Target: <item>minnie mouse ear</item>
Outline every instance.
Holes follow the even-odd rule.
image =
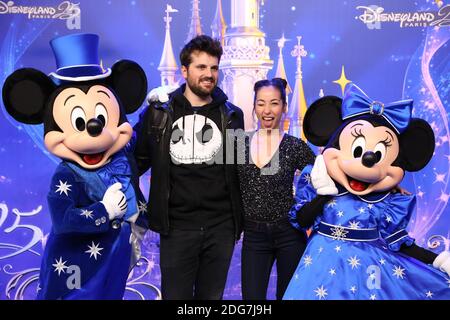
[[[308,141],[317,146],[325,146],[333,134],[340,126],[343,122],[341,116],[341,109],[342,99],[335,96],[327,96],[317,100],[308,108],[303,121],[303,131]]]
[[[431,159],[433,155],[435,147],[435,138],[434,133],[430,125],[424,120],[416,118],[412,118],[407,129],[399,137],[400,153],[402,165],[401,166],[407,171],[413,172],[418,171],[425,167]]]

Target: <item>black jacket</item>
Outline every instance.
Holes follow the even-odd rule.
[[[134,128],[136,136],[134,153],[140,176],[152,167],[150,192],[148,205],[149,213],[149,226],[151,230],[163,234],[168,234],[169,228],[170,163],[171,159],[169,152],[173,121],[174,107],[174,97],[184,91],[184,86],[170,95],[169,101],[165,103],[155,102],[150,104],[140,115],[139,122]],[[232,164],[225,164],[225,177],[231,200],[236,241],[240,238],[242,227],[243,208],[240,193],[236,162]],[[235,149],[235,139],[225,134],[226,129],[244,129],[243,111],[227,101],[220,106],[222,125],[221,130],[225,137],[226,149],[231,148]],[[224,93],[217,87],[215,90],[220,90],[220,94]]]

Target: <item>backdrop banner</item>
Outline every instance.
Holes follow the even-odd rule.
[[[385,0],[238,0],[171,0],[170,5],[160,0],[79,0],[75,2],[58,0],[6,1],[0,1],[0,84],[15,70],[24,67],[33,67],[47,74],[56,71],[55,60],[48,42],[55,37],[79,32],[94,33],[100,36],[99,55],[104,67],[109,68],[119,59],[129,59],[137,62],[145,69],[149,82],[149,90],[164,84],[181,84],[179,53],[186,42],[199,33],[221,38],[224,46],[219,83],[230,99],[244,110],[246,129],[250,129],[256,124],[252,116],[252,86],[255,81],[267,77],[282,76],[287,78],[290,88],[286,128],[291,134],[301,138],[301,119],[308,105],[321,96],[328,95],[342,96],[345,86],[352,81],[370,96],[386,102],[414,98],[414,116],[427,120],[433,128],[436,139],[435,153],[429,164],[420,172],[406,174],[401,186],[417,195],[417,209],[408,230],[418,244],[438,253],[449,247],[450,229],[450,127],[450,0],[389,1]],[[0,299],[35,299],[41,258],[51,226],[50,215],[46,199],[53,173],[60,160],[46,151],[43,141],[43,126],[18,124],[1,105],[0,112]],[[160,299],[159,234],[148,231],[142,246],[143,258],[129,276],[125,299]],[[224,299],[241,299],[240,269],[241,245],[240,241],[235,248],[224,295]],[[163,49],[171,46],[177,65],[168,73],[164,66],[170,56],[163,56]],[[142,192],[148,196],[150,172],[141,178]],[[274,299],[276,287],[273,271],[269,287],[268,299]],[[139,111],[128,117],[133,125],[137,120]]]

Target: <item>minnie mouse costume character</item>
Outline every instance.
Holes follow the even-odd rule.
[[[290,220],[294,227],[302,229],[312,226],[313,231],[304,254],[284,295],[285,299],[450,299],[450,252],[444,252],[439,255],[417,246],[405,230],[415,207],[416,196],[390,192],[402,181],[405,171],[418,171],[426,165],[433,155],[435,142],[432,129],[424,120],[411,118],[412,100],[401,101],[389,104],[373,101],[355,85],[351,85],[342,99],[330,96],[319,99],[307,111],[304,121],[304,131],[308,140],[316,146],[325,146],[323,153],[317,157],[314,166],[308,166],[303,170],[297,186],[296,201],[289,214]]]
[[[49,151],[63,160],[58,166],[52,178],[47,199],[52,222],[52,226],[43,255],[38,290],[38,299],[122,299],[130,266],[133,262],[132,248],[138,250],[135,221],[145,213],[145,202],[139,190],[139,184],[132,160],[128,155],[126,148],[134,132],[125,115],[134,112],[144,101],[147,89],[147,82],[145,74],[141,67],[132,61],[123,60],[118,62],[110,69],[104,69],[98,58],[99,36],[92,34],[74,34],[52,40],[51,45],[55,55],[58,69],[48,76],[38,70],[29,68],[17,70],[8,77],[3,87],[3,100],[8,113],[20,122],[30,124],[44,124],[44,142]]]

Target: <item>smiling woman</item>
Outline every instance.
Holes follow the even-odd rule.
[[[292,187],[295,173],[314,161],[314,154],[304,142],[297,138],[286,134],[279,128],[283,115],[286,111],[286,80],[277,78],[270,80],[261,80],[255,84],[254,110],[259,121],[259,129],[251,135],[251,139],[246,139],[245,149],[246,163],[238,167],[244,211],[244,231],[242,255],[242,299],[266,299],[269,278],[273,263],[277,259],[277,299],[281,299],[303,251],[306,243],[305,233],[297,231],[289,224],[287,215],[293,203]]]

